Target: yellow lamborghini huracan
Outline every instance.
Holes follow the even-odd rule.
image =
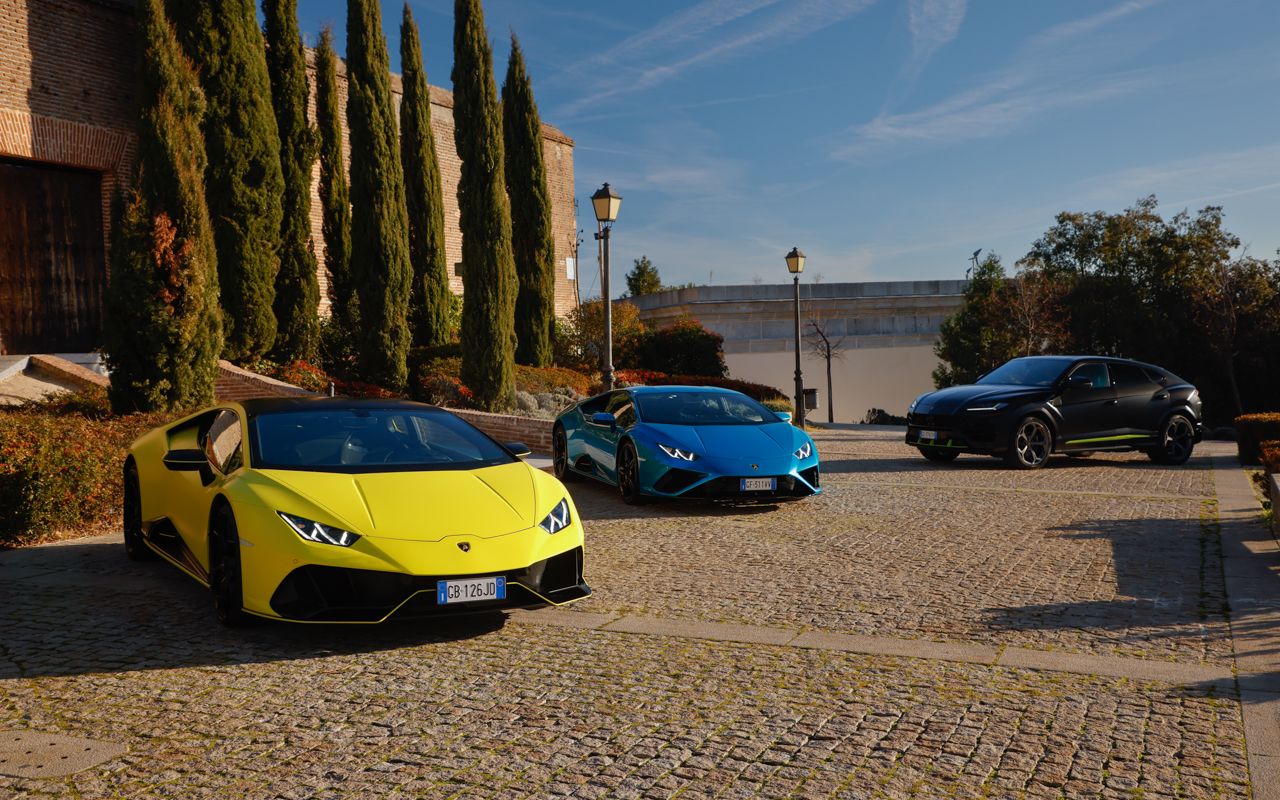
[[[393,616],[420,616],[569,603],[591,595],[583,576],[583,530],[571,498],[559,480],[522,462],[523,445],[501,445],[451,412],[408,401],[287,398],[224,403],[149,432],[134,442],[124,465],[124,530],[126,551],[132,559],[162,557],[212,589],[217,616],[231,626],[251,616],[306,622],[375,623]]]

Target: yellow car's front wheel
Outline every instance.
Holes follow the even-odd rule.
[[[228,627],[241,627],[250,620],[243,607],[242,574],[238,531],[233,511],[229,505],[223,504],[214,516],[210,537],[210,585],[213,593],[215,610],[219,622]]]

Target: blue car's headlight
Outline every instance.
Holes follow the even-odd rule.
[[[282,520],[302,538],[310,542],[327,544],[345,547],[349,547],[361,537],[351,532],[301,517],[277,511]]]
[[[567,498],[561,500],[551,512],[539,523],[539,527],[549,534],[554,534],[567,527],[571,522],[571,516],[568,503]]]
[[[694,452],[677,447],[660,444],[658,446],[664,453],[673,458],[691,462],[695,460],[697,456]]]
[[[809,442],[805,442],[801,447],[794,451],[793,456],[800,461],[808,458],[812,455],[812,444]]]

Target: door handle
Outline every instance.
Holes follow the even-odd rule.
[[[1107,401],[1106,400],[1105,405],[1117,405],[1119,400],[1115,399],[1111,399]]]
[[[1169,395],[1168,391],[1157,395],[1153,399],[1160,400],[1168,399]]]

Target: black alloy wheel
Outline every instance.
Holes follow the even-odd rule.
[[[943,463],[953,461],[959,456],[959,449],[922,446],[918,448],[925,458],[931,461]]]
[[[1043,467],[1052,451],[1052,433],[1047,423],[1041,417],[1029,416],[1022,419],[1015,428],[1005,455],[1006,462],[1012,467],[1029,470]]]
[[[210,537],[210,584],[214,599],[215,613],[220,623],[228,627],[241,627],[250,620],[243,608],[242,575],[238,529],[230,506],[223,506],[217,514]]]
[[[553,429],[553,469],[555,477],[563,483],[573,481],[577,479],[576,473],[572,471],[568,461],[567,438],[564,427],[558,424]]]
[[[1192,423],[1184,414],[1174,414],[1165,423],[1161,431],[1159,444],[1147,451],[1148,456],[1157,463],[1169,465],[1182,465],[1191,457],[1194,446],[1195,431]]]
[[[621,496],[624,502],[630,505],[638,505],[645,502],[645,498],[640,489],[639,463],[637,453],[633,443],[628,440],[623,442],[619,448],[617,456],[617,485]]]
[[[131,460],[124,468],[123,485],[123,530],[125,551],[128,558],[134,561],[146,561],[155,559],[156,555],[145,542],[142,524],[140,484],[136,466]]]

